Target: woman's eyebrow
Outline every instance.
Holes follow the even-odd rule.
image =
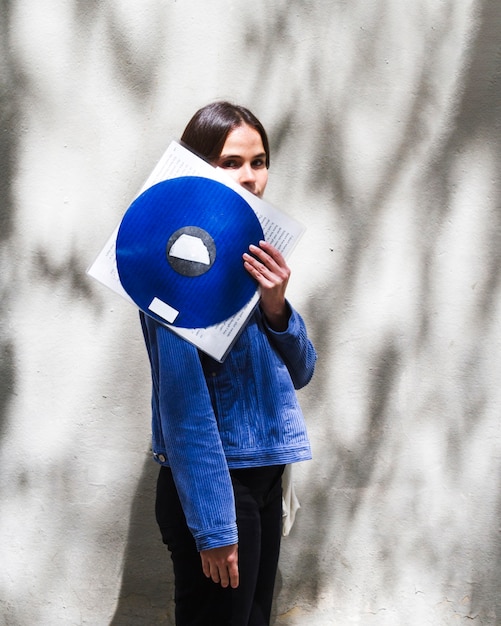
[[[243,159],[242,155],[238,154],[222,154],[217,158],[222,159]],[[261,158],[266,158],[266,154],[267,153],[263,152],[253,156],[252,159]]]

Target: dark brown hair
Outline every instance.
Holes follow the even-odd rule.
[[[220,155],[227,137],[230,132],[241,125],[245,124],[253,128],[260,134],[266,155],[266,165],[267,169],[270,163],[269,144],[266,132],[260,121],[249,110],[244,107],[224,101],[218,101],[205,106],[197,111],[191,119],[185,129],[181,138],[181,142],[200,156],[211,162],[215,161]]]

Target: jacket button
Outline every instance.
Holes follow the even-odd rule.
[[[159,453],[158,458],[161,463],[164,463],[166,461],[166,457],[162,454],[160,454]]]

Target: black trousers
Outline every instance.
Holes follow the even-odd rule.
[[[177,626],[269,626],[273,592],[279,557],[282,523],[282,489],[281,480],[284,465],[234,470],[230,471],[235,497],[239,539],[238,550],[239,575],[240,583],[237,589],[223,588],[203,574],[200,555],[188,527],[175,486],[170,468],[161,467],[157,483],[156,516],[163,540],[170,552],[173,563],[175,580],[175,613]]]

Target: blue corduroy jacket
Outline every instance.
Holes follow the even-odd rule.
[[[201,353],[193,346],[151,318],[141,313],[140,317],[152,373],[152,446],[154,458],[158,463],[171,467],[186,518],[199,550],[231,545],[238,542],[234,501],[229,469],[291,463],[311,459],[311,453],[303,416],[294,390],[306,386],[313,374],[317,354],[308,338],[303,320],[291,307],[288,329],[283,332],[272,331],[258,307],[223,363],[217,362]]]

